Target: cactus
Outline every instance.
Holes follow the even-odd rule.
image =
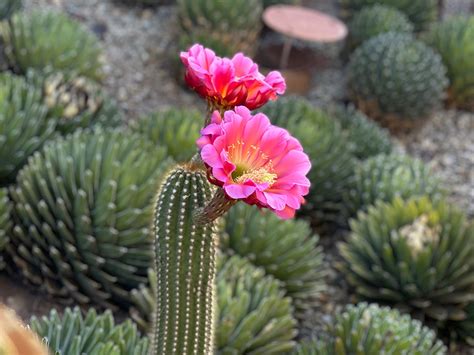
[[[8,190],[4,188],[0,188],[0,270],[2,270],[5,265],[3,259],[2,253],[6,246],[9,241],[10,231],[12,225],[10,216],[11,210],[11,203],[8,196]]]
[[[264,8],[275,5],[286,4],[293,5],[297,5],[301,3],[301,0],[263,0],[263,4]]]
[[[397,197],[390,203],[380,202],[369,208],[367,213],[360,213],[357,219],[351,222],[351,235],[347,242],[340,245],[339,249],[344,261],[340,266],[347,279],[360,297],[401,305],[417,313],[422,312],[427,319],[440,322],[453,321],[458,322],[467,319],[466,305],[474,300],[474,258],[474,226],[469,226],[463,212],[441,201],[432,203],[426,196],[405,201]]]
[[[359,160],[364,160],[373,156],[384,153],[387,154],[391,152],[393,147],[390,136],[388,131],[369,119],[366,115],[356,109],[352,106],[347,107],[336,107],[331,110],[331,116],[335,118],[341,125],[341,126],[348,136],[348,141],[351,142],[354,148],[353,153]]]
[[[43,143],[54,136],[55,124],[53,121],[47,119],[47,108],[42,104],[41,93],[35,87],[28,84],[23,78],[5,73],[0,75],[0,186],[12,182],[17,172],[26,162],[29,156],[43,145]]]
[[[261,26],[262,3],[261,0],[224,0],[220,1],[210,0],[177,0],[179,17],[179,23],[182,31],[182,35],[180,43],[183,50],[193,43],[200,43],[215,50],[218,55],[225,56],[229,56],[237,52],[243,52],[248,55],[252,55],[255,51]]]
[[[117,305],[126,307],[130,301],[128,291],[147,281],[147,270],[152,261],[152,240],[149,226],[152,216],[152,196],[163,170],[167,168],[166,149],[158,147],[139,136],[123,130],[96,130],[80,130],[64,138],[60,138],[48,144],[33,156],[18,175],[16,184],[10,191],[13,202],[14,225],[11,240],[6,250],[9,261],[7,268],[14,273],[20,273],[29,284],[60,298],[82,304],[93,302],[101,306],[113,307]]]
[[[436,339],[435,333],[418,321],[387,307],[381,307],[375,304],[360,303],[356,306],[348,305],[342,313],[337,315],[334,324],[328,327],[329,335],[327,339],[308,341],[299,345],[295,355],[328,355],[361,354],[371,355],[386,354],[435,355],[447,354],[447,350],[441,341]]]
[[[445,192],[440,186],[440,181],[432,174],[430,169],[420,160],[408,156],[396,154],[383,154],[370,158],[356,167],[351,188],[345,191],[344,196],[344,202],[345,208],[349,215],[353,216],[359,211],[366,211],[369,206],[373,204],[378,200],[389,202],[397,196],[406,199],[412,197],[425,195],[429,196],[434,200],[441,198]]]
[[[312,107],[306,100],[295,97],[283,97],[277,101],[269,103],[261,110],[272,119],[272,123],[286,128],[301,142],[311,160],[312,168],[308,175],[312,185],[310,195],[306,197],[307,203],[303,207],[303,213],[310,215],[315,223],[321,226],[334,223],[339,224],[345,223],[340,213],[343,209],[342,200],[342,194],[350,183],[354,168],[355,162],[353,154],[354,147],[348,142],[347,135],[341,128],[338,122],[325,113]]]
[[[14,12],[18,11],[22,6],[22,1],[20,0],[2,0],[2,3],[0,3],[0,21],[2,21],[10,18]]]
[[[389,32],[373,37],[358,47],[351,57],[348,69],[349,76],[348,83],[351,97],[358,107],[370,117],[380,122],[394,132],[408,131],[420,127],[431,114],[435,108],[441,105],[447,83],[446,70],[439,55],[423,43],[415,39],[408,34]]]
[[[163,112],[157,112],[146,116],[132,123],[130,127],[132,131],[143,134],[153,142],[158,143],[168,148],[168,153],[175,161],[182,162],[189,160],[197,152],[196,141],[199,137],[199,132],[203,122],[202,115],[198,111],[190,110],[169,109]]]
[[[41,337],[43,338],[49,349],[52,354],[77,355],[87,354],[90,355],[104,355],[108,354],[121,355],[148,355],[148,339],[140,336],[134,324],[129,320],[116,326],[112,313],[108,310],[102,314],[98,314],[94,309],[90,309],[85,316],[82,316],[80,309],[77,307],[73,309],[67,308],[61,317],[56,310],[52,310],[48,316],[44,316],[40,318],[32,317],[30,324],[31,329]]]
[[[448,104],[472,111],[474,111],[474,59],[474,19],[474,15],[469,17],[452,17],[440,23],[435,24],[425,38],[426,42],[437,50],[441,55],[444,63],[447,68],[448,76],[450,83],[448,90]]]
[[[85,77],[69,77],[63,73],[57,72],[49,74],[44,74],[33,71],[28,71],[27,76],[27,80],[40,89],[42,93],[44,103],[48,109],[48,116],[58,121],[56,129],[63,134],[70,133],[79,127],[84,128],[93,126],[114,127],[118,126],[123,122],[123,118],[114,102],[106,96],[97,83]]]
[[[349,28],[349,45],[351,49],[354,49],[366,40],[383,33],[389,32],[412,33],[414,29],[412,24],[405,15],[405,14],[390,6],[380,5],[376,4],[376,5],[364,7],[364,8],[355,14],[348,26]]]
[[[29,69],[36,69],[48,72],[53,71],[71,72],[76,75],[88,77],[94,80],[98,80],[102,78],[101,50],[97,39],[77,22],[62,14],[49,12],[38,11],[30,13],[19,13],[14,15],[6,26],[2,28],[1,35],[4,41],[7,58],[10,64],[16,71],[24,74]]]
[[[321,248],[317,246],[318,236],[312,234],[310,227],[305,221],[280,221],[272,214],[259,213],[257,208],[245,205],[237,205],[230,210],[225,219],[225,232],[222,239],[222,248],[229,254],[235,254],[247,258],[255,265],[261,267],[270,275],[281,281],[287,295],[292,298],[298,311],[303,311],[312,307],[320,294],[325,288],[324,279],[326,275],[323,258],[324,256]]]
[[[358,11],[367,6],[377,4],[390,6],[404,13],[415,26],[415,31],[420,32],[427,29],[431,24],[437,20],[438,14],[438,0],[338,0],[342,9],[342,16],[345,18],[349,18],[353,16],[356,11]]]

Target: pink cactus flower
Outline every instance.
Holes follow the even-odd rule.
[[[232,59],[219,57],[211,50],[195,43],[187,52],[181,52],[180,57],[186,68],[185,79],[188,85],[200,95],[208,100],[212,107],[224,110],[241,105],[253,110],[262,106],[270,100],[276,100],[278,95],[282,95],[286,89],[285,81],[279,72],[273,71],[265,76],[259,72],[257,64],[241,53],[237,53]]]
[[[311,168],[311,164],[300,143],[284,129],[270,124],[268,117],[261,113],[254,115],[245,106],[240,106],[231,111],[226,111],[223,119],[217,111],[213,114],[211,123],[201,131],[201,138],[196,142],[201,149],[201,157],[208,169],[209,180],[214,184],[222,187],[228,199],[242,200],[247,203],[270,209],[282,219],[291,218],[304,202],[303,196],[308,195],[310,183],[306,175]]]

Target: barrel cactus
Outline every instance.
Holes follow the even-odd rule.
[[[380,34],[388,32],[412,33],[414,29],[412,24],[405,15],[405,14],[392,7],[383,5],[376,4],[376,5],[364,7],[364,8],[355,14],[348,26],[349,28],[349,37],[350,47],[353,49],[359,46],[360,44],[369,39]]]
[[[5,267],[2,255],[3,251],[8,243],[9,239],[11,224],[11,219],[10,215],[11,211],[11,203],[8,196],[8,190],[2,187],[0,190],[0,271]]]
[[[438,355],[446,354],[447,350],[441,341],[437,339],[435,333],[419,321],[412,319],[409,315],[401,314],[396,310],[374,304],[360,303],[356,305],[348,305],[342,313],[337,315],[333,325],[328,326],[329,335],[327,339],[308,341],[300,345],[294,355],[328,355],[361,354],[371,355],[382,354]]]
[[[382,154],[368,159],[364,162],[356,167],[351,188],[345,191],[344,196],[344,203],[346,211],[353,216],[359,211],[366,211],[369,206],[373,204],[378,200],[389,202],[397,196],[406,199],[416,196],[421,196],[425,195],[429,196],[434,200],[441,198],[445,193],[438,178],[433,175],[430,168],[420,160],[409,156],[396,154],[393,154]]]
[[[129,320],[121,324],[115,324],[112,314],[109,310],[102,314],[98,314],[94,309],[90,309],[84,317],[78,307],[73,309],[67,308],[61,317],[56,310],[50,311],[49,315],[40,318],[32,317],[30,324],[31,329],[43,339],[52,354],[83,355],[81,354],[96,355],[103,355],[107,354],[122,355],[148,355],[148,339],[140,335],[135,325]]]
[[[426,42],[437,50],[441,55],[444,63],[447,68],[448,77],[450,81],[448,92],[448,104],[472,111],[474,111],[474,16],[464,17],[459,16],[450,18],[440,23],[435,24],[425,38]]]
[[[389,32],[373,37],[358,47],[351,57],[348,69],[348,84],[351,97],[358,107],[370,117],[380,122],[394,132],[410,131],[421,126],[435,108],[441,105],[448,82],[445,69],[441,57],[430,48],[408,34]]]
[[[322,249],[317,246],[318,236],[312,234],[310,227],[305,221],[280,221],[272,214],[262,214],[256,208],[245,205],[237,205],[231,209],[225,218],[225,232],[222,239],[221,248],[230,254],[235,254],[248,259],[255,265],[261,267],[270,275],[281,281],[287,295],[292,298],[299,312],[312,307],[320,294],[325,288],[324,280],[326,273],[324,265]]]
[[[340,244],[340,252],[344,261],[340,266],[347,279],[360,297],[371,300],[396,304],[407,308],[415,313],[423,313],[427,319],[439,322],[441,327],[447,320],[459,322],[467,318],[466,306],[474,300],[474,258],[474,226],[469,225],[463,212],[441,201],[433,202],[425,197],[405,201],[397,197],[390,203],[380,202],[369,208],[367,213],[360,213],[357,219],[351,222],[351,234],[347,242]]]
[[[47,119],[47,108],[43,105],[40,91],[36,88],[25,81],[22,77],[18,77],[10,74],[5,73],[0,75],[0,185],[4,185],[13,181],[17,172],[26,162],[29,156],[43,145],[48,140],[54,136],[55,126],[55,122]]]
[[[10,262],[6,266],[13,273],[20,273],[23,279],[37,288],[68,301],[84,304],[91,303],[109,307],[116,305],[126,307],[129,302],[129,291],[147,280],[147,270],[152,263],[151,236],[149,229],[152,216],[152,198],[163,170],[168,166],[165,149],[142,139],[142,137],[123,130],[97,130],[80,130],[64,138],[60,138],[48,144],[33,156],[18,175],[16,184],[10,191],[14,205],[13,212],[15,224],[6,252]]]
[[[6,56],[11,66],[19,73],[26,73],[28,69],[35,69],[45,71],[58,71],[69,72],[96,80],[102,78],[102,65],[101,60],[102,52],[96,37],[80,24],[63,14],[43,11],[36,11],[29,13],[18,13],[12,17],[7,26],[3,26],[1,35],[5,44]]]
[[[22,1],[20,0],[3,0],[0,4],[0,21],[6,20],[6,19],[10,18],[12,14],[20,9],[22,5]]]
[[[175,160],[180,162],[189,160],[197,152],[196,141],[199,137],[199,132],[203,124],[203,119],[202,114],[195,110],[179,109],[168,109],[168,110],[151,114],[133,122],[130,126],[131,130],[142,134],[153,142],[167,147],[169,155]]]

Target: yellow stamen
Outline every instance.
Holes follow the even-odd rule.
[[[270,186],[274,184],[277,179],[277,175],[268,171],[264,168],[263,167],[255,170],[248,170],[243,173],[243,174],[236,178],[236,182],[238,183],[242,183],[247,180],[251,180],[258,183],[268,183]]]

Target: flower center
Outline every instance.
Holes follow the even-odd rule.
[[[251,170],[247,170],[244,168],[237,166],[235,171],[233,172],[232,176],[235,182],[239,183],[243,183],[247,180],[251,180],[257,183],[268,183],[270,186],[274,184],[277,179],[277,175],[268,171],[268,170],[263,167],[257,169]]]

